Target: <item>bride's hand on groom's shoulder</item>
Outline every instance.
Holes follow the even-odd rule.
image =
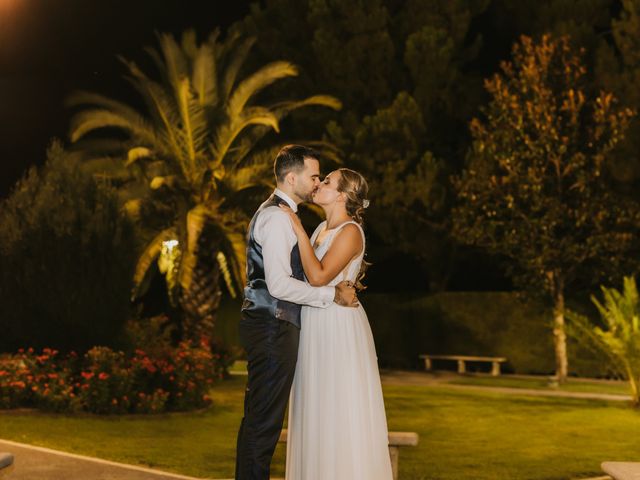
[[[303,227],[300,219],[298,216],[289,206],[285,205],[279,205],[280,209],[284,211],[288,214],[294,229],[295,230],[300,229],[298,230],[304,231],[304,227]]]

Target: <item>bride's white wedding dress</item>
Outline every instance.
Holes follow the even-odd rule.
[[[286,463],[286,480],[392,480],[392,473],[388,447],[388,431],[374,342],[366,314],[362,306],[351,308],[334,304],[327,308],[303,307],[298,360],[289,403],[288,432]],[[364,255],[364,251],[346,267],[329,285],[334,285],[343,280],[356,280]],[[338,231],[348,223],[355,223],[365,238],[361,227],[355,222],[346,222],[327,234],[320,245],[313,247],[319,260],[325,255]],[[325,229],[326,222],[322,222],[311,237],[313,246],[319,233]]]

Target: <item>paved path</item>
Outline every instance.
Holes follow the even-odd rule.
[[[6,480],[196,480],[192,477],[175,474],[83,456],[61,452],[53,450],[4,440],[0,440],[0,451],[9,452],[15,456],[14,469],[6,476]]]

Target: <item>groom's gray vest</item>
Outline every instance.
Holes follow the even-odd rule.
[[[262,246],[257,243],[254,236],[254,231],[256,220],[262,211],[266,208],[282,204],[287,205],[287,201],[273,194],[256,212],[250,223],[247,244],[247,285],[244,291],[244,300],[241,310],[244,315],[250,317],[261,317],[268,316],[289,322],[300,328],[300,319],[301,305],[274,298],[268,291],[265,279],[264,262],[262,252]],[[298,280],[304,280],[304,272],[301,260],[298,244],[296,243],[292,250],[290,263],[292,272],[292,277]]]

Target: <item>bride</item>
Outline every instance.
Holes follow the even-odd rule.
[[[392,474],[388,445],[388,432],[374,342],[366,314],[360,304],[356,309],[335,305],[324,309],[303,306],[298,360],[290,398],[286,463],[286,480],[391,480]],[[324,209],[327,220],[319,224],[310,240],[296,214],[287,207],[297,237],[306,278],[311,285],[334,285],[343,280],[360,283],[366,239],[362,228],[362,214],[368,203],[366,199],[368,187],[364,177],[352,170],[342,168],[327,175],[313,196],[313,202]]]

